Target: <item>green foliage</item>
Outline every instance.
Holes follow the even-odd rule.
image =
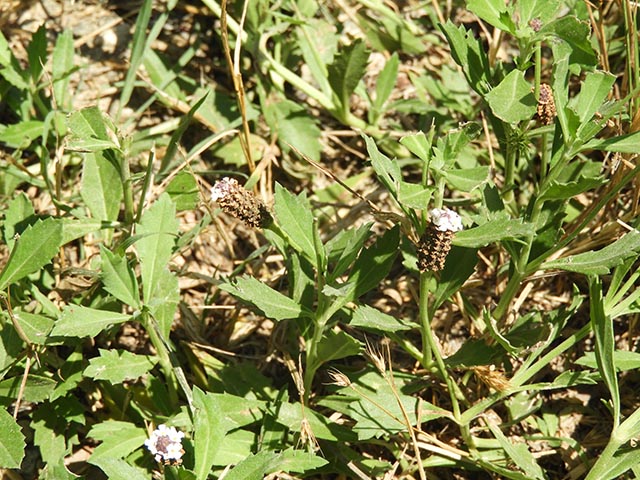
[[[134,32],[113,72],[122,78],[108,84],[114,107],[84,102],[96,57],[74,47],[74,33],[50,22],[10,40],[0,32],[0,185],[4,249],[0,282],[0,466],[26,478],[79,479],[69,465],[75,451],[91,453],[83,467],[115,479],[254,479],[268,476],[325,477],[474,477],[541,479],[575,474],[565,458],[581,458],[588,480],[626,478],[640,469],[633,445],[640,434],[640,411],[627,392],[634,392],[640,356],[633,349],[633,319],[640,311],[639,238],[635,202],[639,74],[633,61],[638,42],[627,13],[615,2],[607,9],[551,0],[469,0],[462,5],[422,5],[419,11],[380,0],[362,0],[354,11],[310,0],[233,4],[204,0],[205,21],[171,0],[160,7],[149,0],[138,6]],[[586,442],[580,429],[559,438],[563,416],[579,414],[611,434],[598,446]],[[271,220],[255,230],[230,218],[248,214],[259,191]],[[206,190],[222,175],[238,179],[238,190],[209,201]],[[165,437],[155,445],[160,464],[144,443],[163,424],[181,440]],[[464,230],[439,228],[443,208],[459,212]],[[578,390],[600,398],[577,409],[570,397]],[[190,34],[174,43],[176,24],[188,25]],[[298,153],[329,176],[316,174]],[[27,451],[39,456],[30,472]],[[177,441],[177,456],[162,458]],[[215,41],[203,40],[213,23]]]

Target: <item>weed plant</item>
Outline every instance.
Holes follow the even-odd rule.
[[[638,382],[638,166],[640,144],[637,6],[630,1],[476,0],[449,3],[361,1],[189,2],[143,0],[128,18],[136,18],[128,48],[111,61],[125,66],[119,82],[109,86],[111,106],[79,100],[95,70],[63,23],[51,17],[30,34],[16,33],[21,5],[0,26],[0,188],[3,207],[0,348],[0,465],[10,478],[97,479],[421,478],[589,479],[633,478],[640,474]]]

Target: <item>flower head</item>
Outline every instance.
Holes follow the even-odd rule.
[[[153,431],[149,439],[145,440],[144,444],[147,448],[155,457],[156,461],[166,463],[180,463],[181,458],[184,453],[181,442],[184,437],[184,433],[177,430],[173,427],[168,427],[162,423],[157,429]]]
[[[221,180],[216,182],[211,191],[211,200],[217,202],[224,212],[241,220],[247,225],[253,228],[267,227],[271,223],[272,218],[267,208],[261,200],[256,197],[253,193],[241,187],[236,179],[225,177]]]
[[[446,231],[457,232],[463,229],[461,218],[457,213],[449,209],[441,209],[435,208],[429,211],[432,223],[438,230],[443,232]]]
[[[418,263],[418,267],[421,272],[433,271],[436,272],[442,270],[445,264],[446,258],[451,248],[451,243],[455,233],[463,229],[461,218],[458,214],[451,210],[435,208],[429,211],[430,221],[427,226],[417,245]]]

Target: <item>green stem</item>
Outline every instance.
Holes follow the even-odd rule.
[[[174,373],[170,357],[170,353],[163,340],[159,331],[153,325],[154,320],[150,316],[148,312],[142,312],[141,316],[150,340],[156,351],[158,356],[160,365],[165,377],[170,401],[173,407],[177,408],[178,404],[177,383]]]
[[[420,275],[419,310],[420,327],[422,340],[422,357],[421,362],[423,367],[427,369],[431,368],[433,364],[431,328],[431,314],[429,306],[429,281],[432,275],[428,272],[422,272]]]

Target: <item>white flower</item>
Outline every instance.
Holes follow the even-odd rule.
[[[221,180],[217,181],[211,189],[211,200],[216,201],[225,197],[231,193],[239,190],[239,184],[237,180],[229,177],[225,177]]]
[[[439,231],[446,231],[457,232],[463,229],[461,218],[457,213],[449,209],[440,209],[436,208],[429,211],[431,221]]]
[[[173,427],[168,427],[162,423],[157,429],[153,431],[149,439],[145,440],[144,444],[147,448],[155,457],[156,461],[168,463],[180,462],[181,458],[184,453],[181,442],[184,437],[184,433],[177,430]]]

